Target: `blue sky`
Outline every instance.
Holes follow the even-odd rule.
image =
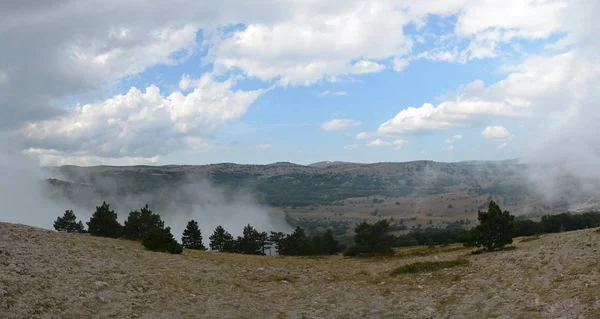
[[[98,4],[84,12],[66,2],[50,15],[14,8],[14,18],[0,24],[0,30],[11,30],[13,36],[0,32],[0,39],[15,50],[0,55],[0,93],[4,98],[5,114],[16,114],[0,124],[3,134],[20,139],[23,152],[39,160],[42,165],[148,164],[267,163],[286,161],[304,164],[325,160],[361,162],[406,161],[425,159],[439,161],[496,160],[529,156],[533,148],[553,147],[552,138],[560,139],[560,129],[539,124],[556,123],[585,108],[576,103],[591,98],[574,86],[593,63],[594,41],[589,41],[596,22],[589,13],[594,1],[489,1],[451,0],[424,4],[412,1],[335,1],[326,5],[310,2],[263,2],[248,9],[244,1],[233,1],[230,5],[182,3],[180,8],[164,4],[149,8],[136,3]],[[27,42],[20,35],[35,33],[45,29],[45,38]],[[133,20],[128,17],[141,9],[146,14]],[[85,26],[74,32],[74,26],[85,21]],[[34,51],[49,53],[40,58]],[[104,12],[116,13],[109,17]]]

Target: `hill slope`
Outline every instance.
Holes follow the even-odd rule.
[[[0,318],[7,318],[341,318],[598,318],[600,314],[600,295],[599,234],[592,229],[544,236],[538,240],[516,244],[517,250],[471,256],[467,250],[452,247],[429,251],[425,248],[401,251],[395,258],[363,260],[344,259],[340,256],[324,258],[288,258],[185,251],[183,255],[171,255],[145,251],[137,242],[58,233],[20,225],[0,223]],[[417,261],[452,260],[458,257],[469,259],[470,265],[429,273],[390,276],[390,272],[399,266]]]

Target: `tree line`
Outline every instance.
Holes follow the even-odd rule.
[[[111,209],[109,204],[103,202],[102,206],[98,206],[88,222],[86,231],[82,221],[77,221],[76,216],[72,210],[68,210],[54,222],[54,228],[58,231],[73,233],[88,233],[93,236],[128,239],[141,241],[143,246],[148,250],[178,254],[182,253],[183,248],[197,250],[207,250],[203,242],[203,237],[198,222],[192,219],[188,222],[181,238],[181,244],[174,238],[170,227],[166,227],[159,214],[152,212],[147,204],[139,210],[130,212],[122,226],[119,222],[117,214]],[[264,255],[274,249],[279,255],[290,256],[317,255],[331,255],[341,253],[342,247],[334,237],[333,233],[329,228],[323,235],[306,235],[305,230],[298,226],[291,235],[280,232],[260,232],[249,224],[244,227],[242,235],[235,238],[221,226],[217,226],[209,239],[209,250],[224,252],[259,255]]]
[[[391,234],[392,228],[386,219],[373,223],[365,221],[357,225],[354,230],[353,244],[343,247],[335,238],[331,228],[321,235],[307,235],[303,228],[297,227],[290,235],[279,232],[260,232],[250,225],[245,226],[241,236],[234,237],[221,226],[217,226],[209,238],[209,248],[214,251],[258,255],[263,255],[273,250],[283,256],[335,255],[343,251],[345,256],[393,255],[393,247],[417,246],[424,245],[430,246],[462,243],[466,246],[482,248],[487,251],[499,250],[512,243],[514,237],[574,230],[600,226],[600,213],[571,214],[567,213],[543,216],[539,222],[524,219],[518,220],[506,210],[502,211],[496,202],[491,201],[487,211],[478,211],[478,225],[470,230],[455,228],[444,230],[425,230],[397,236]],[[91,235],[134,240],[141,240],[144,247],[150,250],[180,254],[184,249],[207,250],[203,243],[203,238],[198,222],[190,219],[183,233],[180,245],[175,239],[169,227],[165,227],[160,215],[152,212],[147,205],[137,211],[132,211],[122,226],[118,221],[116,214],[105,201],[94,213],[87,224],[87,231],[81,221],[78,222],[72,210],[67,210],[62,217],[58,217],[54,224],[55,230],[78,233],[87,232]]]

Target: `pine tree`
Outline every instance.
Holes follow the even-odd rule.
[[[87,222],[88,227],[88,231],[91,235],[104,237],[117,238],[121,236],[122,232],[122,227],[117,220],[117,215],[114,210],[110,210],[109,204],[104,201],[101,206],[97,207],[89,222]]]
[[[163,228],[161,227],[154,227],[148,231],[145,237],[142,242],[142,245],[147,249],[153,251],[162,252],[166,252],[174,254],[182,254],[183,248],[175,239],[171,232],[170,227]]]
[[[194,220],[190,220],[188,223],[186,228],[183,233],[182,237],[182,241],[183,247],[189,249],[202,250],[206,250],[206,248],[203,244],[203,240],[200,228],[199,229],[198,223]]]
[[[75,214],[72,210],[66,210],[62,217],[58,217],[53,226],[54,226],[55,230],[60,231],[64,231],[70,233],[83,233],[85,232],[83,223],[81,221],[77,222]]]
[[[223,227],[219,225],[216,228],[213,233],[209,238],[211,243],[209,245],[212,251],[213,250],[224,252],[233,252],[233,246],[234,240],[231,234],[225,231]]]
[[[516,230],[516,225],[514,220],[514,216],[507,211],[502,211],[499,206],[493,201],[491,201],[487,212],[478,212],[479,225],[475,227],[472,240],[472,245],[482,247],[488,251],[493,251],[501,249],[505,246],[513,242],[512,238]]]
[[[160,228],[164,228],[164,223],[161,219],[160,215],[152,212],[147,204],[139,211],[131,211],[127,219],[124,223],[123,230],[123,236],[128,239],[135,240],[142,240],[150,229],[157,227]]]

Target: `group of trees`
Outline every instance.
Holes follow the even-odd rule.
[[[332,231],[328,230],[322,235],[307,236],[303,228],[297,227],[293,233],[289,234],[285,234],[282,232],[270,232],[270,235],[265,232],[259,232],[250,225],[246,225],[243,230],[243,235],[235,238],[221,226],[218,226],[210,237],[210,248],[217,251],[226,252],[247,254],[262,255],[274,248],[279,255],[286,256],[329,255],[337,254],[342,250],[339,242],[335,239]]]
[[[67,210],[62,217],[58,217],[54,224],[54,228],[58,231],[63,231],[73,233],[82,233],[86,232],[93,236],[113,238],[122,238],[132,240],[141,240],[144,247],[150,250],[178,254],[182,253],[183,247],[175,239],[171,232],[170,227],[165,227],[160,215],[152,212],[147,205],[146,205],[138,211],[131,211],[123,225],[118,222],[118,216],[108,203],[104,202],[101,206],[97,206],[95,211],[87,223],[87,231],[85,230],[81,221],[76,222],[76,217],[72,210]]]
[[[159,214],[153,213],[147,205],[137,211],[131,211],[122,226],[118,221],[118,215],[104,202],[96,210],[87,223],[88,228],[86,232],[82,221],[77,222],[76,216],[72,210],[67,210],[62,217],[58,217],[54,224],[55,230],[73,233],[88,233],[93,236],[139,240],[148,250],[180,254],[185,249],[206,250],[203,241],[203,237],[198,222],[194,220],[189,221],[182,235],[181,244],[177,242],[172,233],[170,227],[166,227]],[[210,238],[209,248],[216,251],[258,255],[265,255],[267,250],[274,248],[278,254],[290,256],[311,255],[324,255],[337,254],[342,250],[339,242],[335,240],[332,230],[327,230],[324,235],[307,236],[302,228],[298,227],[292,234],[286,234],[279,232],[273,232],[269,235],[265,232],[260,232],[250,225],[244,227],[242,235],[235,238],[221,226],[217,226]]]
[[[545,216],[538,222],[524,219],[518,220],[506,210],[502,211],[496,202],[491,201],[487,211],[478,211],[479,224],[470,231],[455,227],[444,230],[424,230],[397,236],[390,234],[392,228],[387,220],[381,220],[375,223],[362,222],[355,227],[354,243],[348,246],[344,252],[345,256],[393,255],[393,247],[424,245],[441,245],[455,243],[462,243],[467,246],[480,247],[488,251],[498,250],[512,243],[512,237],[573,230],[600,226],[600,213],[564,214]],[[160,215],[152,212],[147,205],[137,211],[131,211],[123,226],[118,222],[116,214],[105,201],[94,213],[88,222],[86,231],[82,222],[78,221],[73,211],[68,210],[54,222],[55,230],[73,233],[88,233],[94,236],[140,240],[148,250],[180,254],[184,249],[206,250],[199,224],[194,220],[189,221],[179,244],[172,235],[170,227],[165,227]],[[279,255],[288,256],[323,255],[335,255],[342,251],[343,247],[335,238],[333,231],[329,228],[321,235],[307,235],[303,228],[297,227],[291,235],[280,232],[260,232],[250,225],[244,227],[242,235],[235,238],[221,226],[217,226],[209,238],[211,250],[225,252],[259,255],[264,255],[274,249]]]

